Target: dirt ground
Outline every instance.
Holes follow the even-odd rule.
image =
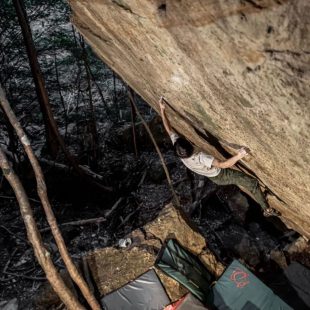
[[[72,257],[77,260],[83,255],[93,250],[117,244],[118,240],[136,228],[141,227],[155,218],[166,203],[170,202],[171,194],[157,155],[152,151],[141,154],[139,160],[135,159],[134,154],[114,151],[111,176],[115,183],[119,182],[119,189],[112,194],[100,193],[68,174],[61,174],[53,169],[45,168],[50,199],[59,223],[63,223],[85,219],[104,217],[109,209],[114,209],[107,222],[73,226],[63,226],[61,230]],[[272,268],[280,268],[270,255],[271,251],[277,250],[287,262],[291,259],[299,261],[310,267],[309,252],[304,251],[287,254],[286,248],[297,239],[298,235],[288,229],[278,229],[279,223],[267,221],[260,214],[260,210],[254,202],[234,187],[219,187],[208,181],[193,177],[177,160],[171,151],[166,151],[165,155],[175,188],[184,209],[198,226],[206,239],[208,246],[223,263],[227,264],[234,258],[239,258],[259,274],[261,278]],[[31,302],[44,282],[44,274],[34,258],[32,249],[28,242],[15,198],[6,185],[0,196],[0,262],[1,266],[0,277],[0,300],[8,300],[17,296],[20,302],[20,309],[34,309]],[[38,224],[41,229],[48,227],[35,193],[35,185],[31,177],[24,180]],[[50,232],[42,232],[44,242],[52,254],[53,259],[59,270],[64,267]],[[121,199],[117,207],[112,208],[119,199]]]
[[[161,209],[172,197],[161,170],[158,175],[152,169],[148,171],[146,165],[153,161],[158,161],[154,153],[150,152],[142,155],[137,164],[133,154],[127,156],[127,165],[125,173],[129,178],[122,181],[129,183],[114,194],[99,193],[87,185],[66,174],[60,176],[59,171],[45,170],[50,199],[59,223],[78,221],[84,219],[104,217],[111,206],[120,200],[119,204],[110,215],[108,222],[96,223],[85,225],[65,226],[61,228],[65,240],[71,254],[76,260],[89,251],[115,244],[123,236],[138,227],[142,226],[155,217]],[[32,297],[38,292],[45,279],[43,272],[34,257],[32,249],[27,239],[24,225],[21,218],[18,205],[11,190],[6,185],[0,196],[0,263],[2,267],[0,273],[0,300],[8,300],[15,297],[19,299],[23,309],[32,309],[31,304]],[[39,228],[46,228],[47,224],[35,191],[35,185],[32,179],[24,180]],[[51,233],[47,231],[42,233],[44,242],[51,253],[56,266],[62,270],[63,265]],[[177,170],[173,176],[174,181],[180,179]],[[119,158],[114,157],[116,163],[124,160],[121,155]],[[167,154],[167,162],[171,161],[171,155]],[[142,171],[136,167],[145,166]],[[146,161],[145,157],[149,157]]]

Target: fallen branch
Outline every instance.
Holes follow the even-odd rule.
[[[29,241],[31,242],[34,252],[52,287],[67,307],[69,309],[75,310],[76,309],[81,310],[85,309],[78,301],[59,275],[52,261],[50,254],[45,247],[43,243],[35,221],[34,219],[32,210],[28,199],[24,189],[19,179],[11,167],[2,149],[0,147],[0,166],[6,179],[12,187],[19,203],[21,214],[25,224]]]
[[[17,234],[13,232],[4,226],[2,225],[0,225],[0,227],[6,231],[10,234],[15,238],[20,240],[26,243],[29,243],[28,240],[25,239],[21,237],[17,236]]]
[[[139,187],[143,184],[148,171],[146,169],[143,173],[143,174],[139,182],[137,187]]]
[[[95,218],[83,220],[80,220],[63,223],[58,225],[59,227],[72,226],[81,226],[91,224],[98,224],[106,221],[106,218],[102,217],[98,217],[100,218]],[[51,230],[51,227],[46,227],[41,229],[40,228],[40,233],[43,233]]]
[[[159,156],[164,170],[166,175],[167,180],[173,196],[174,200],[176,206],[180,206],[180,203],[178,198],[174,190],[171,178],[167,167],[165,163],[165,161],[161,152],[150,129],[147,123],[142,116],[139,110],[138,109],[133,96],[132,90],[129,87],[128,91],[128,95],[137,114],[140,118],[153,143],[157,152]]]
[[[6,264],[5,263],[5,267],[3,269],[2,273],[5,273],[7,270],[9,266],[12,259],[17,251],[17,249],[14,249],[13,253],[11,254]]]
[[[104,215],[105,215],[106,219],[107,218],[114,212],[122,201],[123,199],[123,197],[119,198],[116,202],[111,208],[112,209],[107,210]]]
[[[13,277],[1,278],[0,276],[0,282],[7,282],[11,280],[12,278]]]
[[[122,197],[117,200],[117,201],[112,207],[111,209],[106,212],[105,213],[105,217],[101,217],[89,219],[80,220],[72,221],[64,223],[58,225],[59,227],[70,226],[81,226],[91,224],[99,224],[99,223],[107,221],[107,219],[115,210],[119,205],[123,199],[123,197]],[[40,232],[43,233],[51,230],[51,227],[47,227],[40,229]]]
[[[0,198],[7,199],[14,199],[15,201],[16,197],[14,196],[8,196],[0,195]],[[41,202],[37,200],[32,198],[28,198],[28,200],[36,203],[41,203]]]
[[[173,181],[173,186],[175,186],[181,183],[183,183],[183,182],[188,180],[188,178],[186,177],[183,178],[178,180],[174,182]]]
[[[59,303],[61,304],[57,306],[55,310],[65,310],[65,305],[63,303]]]
[[[126,224],[131,217],[138,211],[140,210],[141,206],[140,204],[136,209],[127,215],[124,219],[122,217],[121,220],[122,221],[121,224],[117,227],[119,228],[123,226],[125,225],[123,224]]]
[[[61,163],[56,162],[51,160],[43,159],[45,158],[40,158],[39,160],[40,162],[64,171],[66,172],[70,172],[75,170],[73,168]],[[79,165],[79,168],[84,171],[87,175],[93,178],[101,181],[104,179],[103,176],[100,175],[94,172],[87,167],[83,166],[84,165]],[[113,189],[111,188],[110,188],[111,190]]]
[[[69,254],[59,228],[47,195],[47,190],[42,170],[38,161],[32,149],[29,141],[23,129],[17,119],[6,98],[2,88],[0,85],[0,103],[9,120],[16,132],[18,137],[24,148],[34,171],[37,184],[37,192],[46,215],[47,220],[49,224],[56,243],[63,260],[71,277],[80,289],[83,295],[93,310],[100,310],[101,308],[98,302],[88,287],[87,284],[80,274]],[[84,309],[77,303],[78,307],[74,309]],[[71,306],[67,305],[70,310]]]
[[[93,293],[94,293],[95,289],[91,280],[91,277],[89,268],[86,257],[84,255],[82,258],[82,266],[84,275],[88,285]]]
[[[18,157],[13,153],[8,150],[7,149],[8,146],[4,144],[2,144],[6,147],[1,149],[3,150],[2,151],[7,155],[9,159],[16,163],[19,163],[19,160],[15,157]]]
[[[29,276],[21,274],[14,273],[6,271],[2,273],[8,275],[15,277],[18,277],[30,280],[37,281],[46,281],[46,278],[44,277],[37,277]]]
[[[136,130],[135,126],[136,116],[137,112],[136,114],[135,108],[133,104],[132,100],[130,100],[131,112],[131,116],[132,132],[133,142],[134,146],[135,156],[138,157],[138,151],[136,137]]]

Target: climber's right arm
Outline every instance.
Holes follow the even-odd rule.
[[[212,165],[213,167],[225,169],[227,168],[231,168],[235,163],[247,155],[249,155],[248,154],[245,148],[241,148],[236,155],[224,161],[222,161],[215,159],[213,160]]]

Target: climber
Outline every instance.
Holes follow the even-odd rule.
[[[197,151],[193,145],[190,142],[173,131],[165,114],[165,99],[161,96],[159,103],[161,115],[165,129],[171,138],[174,148],[176,154],[187,168],[196,173],[210,178],[213,182],[219,185],[225,185],[234,184],[249,191],[253,197],[260,205],[263,210],[263,214],[267,217],[272,216],[278,216],[281,214],[276,210],[270,207],[269,207],[261,190],[257,179],[251,177],[243,172],[232,169],[230,169],[236,162],[244,157],[248,154],[245,148],[241,148],[236,155],[224,161],[220,161],[212,156],[200,151]]]

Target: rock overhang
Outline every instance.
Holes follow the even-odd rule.
[[[269,190],[269,202],[283,213],[284,222],[302,234],[309,237],[310,210],[309,206],[310,178],[307,169],[310,162],[309,142],[310,116],[309,98],[310,90],[310,4],[307,0],[289,1],[205,1],[187,0],[179,1],[99,0],[93,1],[69,0],[73,11],[73,22],[100,58],[110,66],[138,93],[154,108],[158,110],[157,101],[161,94],[169,100],[168,115],[176,130],[188,137],[193,143],[220,158],[234,153],[237,148],[244,145],[250,148],[252,152],[249,158],[244,159],[240,167],[258,178],[263,186]]]

